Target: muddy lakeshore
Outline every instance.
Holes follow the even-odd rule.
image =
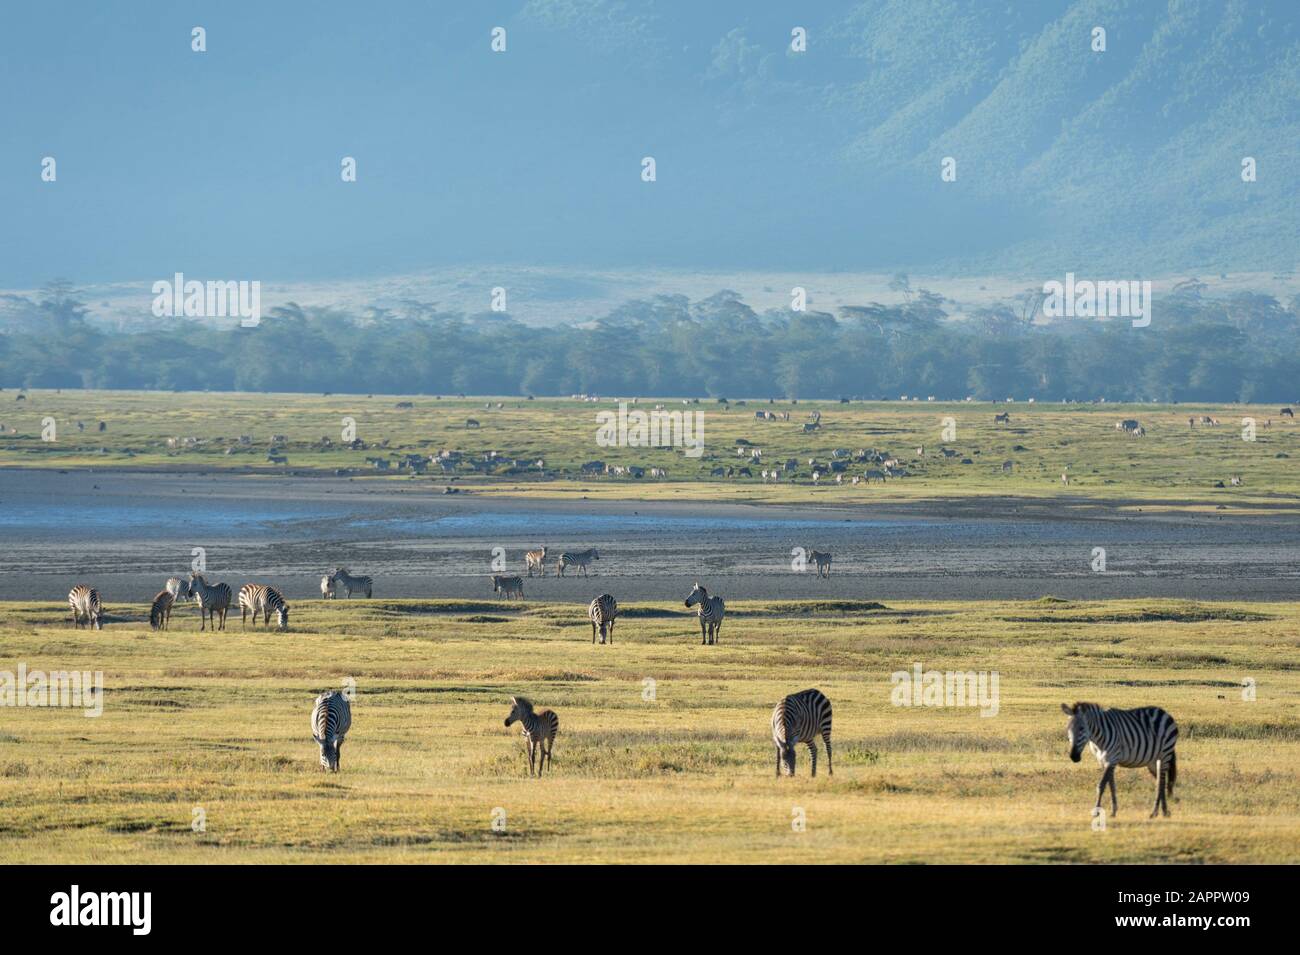
[[[1171,597],[1216,600],[1291,600],[1300,590],[1300,519],[1287,515],[1142,513],[1110,504],[1063,507],[1060,502],[1003,498],[839,507],[516,499],[465,494],[444,495],[434,486],[336,477],[2,469],[0,481],[0,600],[64,599],[72,582],[93,582],[112,601],[146,601],[170,575],[189,571],[194,548],[203,548],[211,580],[275,582],[291,598],[318,597],[320,576],[337,564],[376,578],[376,597],[489,597],[494,548],[504,548],[507,573],[523,573],[523,551],[546,544],[550,550],[546,578],[526,583],[529,600],[584,600],[605,589],[625,600],[682,599],[696,578],[730,598],[924,600]],[[591,579],[555,579],[553,557],[564,549],[596,548]],[[815,547],[835,555],[829,580],[793,570],[795,547]],[[1094,572],[1094,547],[1106,550],[1106,573]]]

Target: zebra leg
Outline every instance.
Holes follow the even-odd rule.
[[[615,620],[611,619],[608,625],[608,630],[609,642],[611,646],[613,643],[613,635]]]
[[[707,645],[708,640],[707,637],[707,624],[701,617],[700,621],[702,637],[702,645]]]
[[[1117,796],[1114,767],[1112,767],[1110,774],[1109,785],[1112,803],[1112,817],[1117,816]]]
[[[1165,816],[1169,815],[1165,798],[1166,760],[1158,759],[1155,766],[1156,786],[1155,804],[1149,818],[1154,818],[1163,810]]]
[[[593,620],[591,621],[592,633],[592,640],[593,646],[596,642],[597,623]]]
[[[781,749],[778,744],[776,747],[776,778],[780,779],[781,771]]]
[[[1097,796],[1095,808],[1100,809],[1105,789],[1114,772],[1114,764],[1106,766],[1097,785]]]
[[[814,740],[810,740],[807,744],[810,752],[811,766],[811,777],[815,779],[817,766],[817,758],[818,752]]]
[[[829,775],[833,775],[832,751],[830,734],[828,733],[823,736],[827,759],[827,770]]]

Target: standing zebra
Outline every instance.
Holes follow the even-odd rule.
[[[1109,783],[1112,800],[1112,815],[1117,814],[1117,797],[1114,776],[1116,766],[1135,768],[1145,766],[1156,779],[1156,796],[1151,818],[1163,811],[1163,816],[1170,816],[1166,797],[1174,788],[1177,776],[1175,747],[1179,730],[1173,717],[1160,707],[1146,707],[1130,710],[1108,709],[1094,703],[1078,702],[1072,707],[1061,703],[1062,711],[1071,718],[1067,726],[1071,760],[1079,763],[1084,745],[1088,747],[1103,768],[1103,774],[1098,784],[1095,810],[1099,810],[1105,788]]]
[[[831,738],[832,726],[832,707],[826,696],[816,689],[808,689],[788,696],[774,708],[771,720],[773,739],[776,749],[776,774],[779,779],[783,766],[788,776],[795,776],[796,754],[795,748],[798,743],[807,743],[811,756],[811,775],[815,778],[817,763],[816,739],[819,734],[825,743],[828,774],[833,775]]]
[[[725,603],[721,597],[711,597],[702,585],[696,582],[692,591],[685,601],[685,606],[689,608],[698,604],[697,612],[702,632],[702,644],[716,644],[721,624],[725,614]]]
[[[350,704],[342,693],[330,690],[316,697],[311,717],[312,735],[320,747],[320,764],[326,771],[338,772],[340,767],[341,746],[351,724]]]
[[[263,617],[264,626],[268,626],[272,612],[276,612],[278,629],[287,630],[289,608],[282,595],[277,589],[267,585],[250,583],[242,586],[238,595],[238,603],[241,610],[241,624],[246,628],[247,616],[251,612],[255,628],[259,614]]]
[[[336,596],[336,583],[333,575],[326,575],[321,578],[320,587],[322,600],[334,599]]]
[[[544,561],[547,554],[547,547],[543,546],[540,550],[527,551],[525,555],[527,574],[531,579],[535,568],[540,574],[544,579],[545,574],[544,565]]]
[[[828,552],[820,552],[810,548],[808,551],[808,559],[814,562],[816,569],[817,576],[822,577],[829,578],[832,555]]]
[[[71,589],[68,596],[68,600],[74,623],[74,629],[79,628],[83,620],[89,629],[103,630],[103,609],[100,594],[96,589],[83,584],[78,584]]]
[[[595,643],[598,628],[600,635],[600,644],[605,644],[607,634],[609,643],[613,644],[613,630],[618,611],[617,602],[612,595],[606,593],[598,596],[590,604],[588,610],[588,616],[591,623],[593,635],[591,642]]]
[[[225,582],[210,586],[199,572],[192,572],[189,581],[190,591],[200,610],[201,624],[201,632],[205,629],[205,622],[211,622],[215,628],[223,631],[232,596],[230,587]]]
[[[518,576],[510,576],[492,575],[493,593],[500,592],[508,599],[514,597],[522,600],[524,596],[522,578]]]
[[[565,568],[569,566],[577,566],[584,577],[588,576],[588,563],[599,559],[598,553],[594,548],[578,552],[563,552],[557,560],[557,572],[560,577],[565,576]]]
[[[369,599],[372,595],[373,582],[371,577],[362,575],[354,577],[344,568],[337,568],[332,575],[336,585],[347,591],[348,600],[354,591],[364,592],[365,597]]]
[[[543,768],[551,764],[554,739],[558,732],[559,723],[557,715],[552,710],[543,710],[539,713],[534,711],[533,705],[528,699],[521,697],[511,697],[512,707],[504,722],[507,728],[518,720],[522,725],[522,734],[526,740],[529,760],[529,777],[533,776],[536,761],[536,775],[540,778]]]
[[[174,595],[167,589],[164,589],[157,594],[152,602],[149,615],[151,630],[167,630],[175,599]]]
[[[171,577],[166,581],[165,588],[175,600],[181,600],[188,599],[191,595],[189,582],[186,578],[178,577]]]

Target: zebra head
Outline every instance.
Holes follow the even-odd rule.
[[[696,582],[693,589],[684,602],[687,608],[692,607],[704,600],[708,598],[707,590],[700,584]]]
[[[282,630],[287,630],[289,619],[289,607],[287,603],[282,603],[277,610],[277,621],[278,627]]]
[[[788,740],[780,744],[780,760],[783,772],[787,775],[793,777],[796,769],[796,751],[794,742]]]
[[[498,575],[493,575],[491,578],[493,585],[493,593],[499,592],[502,588],[502,577]]]
[[[524,716],[533,712],[533,707],[531,703],[528,699],[521,697],[511,697],[512,707],[509,714],[503,723],[507,728],[517,721],[523,719]]]
[[[314,739],[320,747],[320,765],[328,771],[335,772],[340,771],[341,741],[337,736],[325,738],[313,734]]]
[[[1083,749],[1090,741],[1092,732],[1089,717],[1093,704],[1077,703],[1073,706],[1061,704],[1062,711],[1070,717],[1067,727],[1067,737],[1070,743],[1069,755],[1071,760],[1076,763],[1080,761]]]

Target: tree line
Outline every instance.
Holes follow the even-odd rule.
[[[192,320],[170,320],[147,329],[114,331],[91,319],[84,303],[66,286],[53,287],[35,301],[10,299],[0,314],[0,383],[3,387],[549,396],[574,394],[784,397],[806,399],[927,397],[993,399],[1289,402],[1300,396],[1300,295],[1284,305],[1270,295],[1247,293],[1212,298],[1195,282],[1157,299],[1154,321],[1141,329],[1125,319],[1043,319],[1035,292],[955,318],[949,302],[935,293],[907,288],[902,304],[850,306],[831,312],[755,311],[729,290],[697,302],[675,294],[628,302],[599,319],[579,324],[525,325],[502,315],[467,315],[420,305],[399,315],[372,308],[359,316],[331,308],[277,307],[254,328],[219,327]]]

